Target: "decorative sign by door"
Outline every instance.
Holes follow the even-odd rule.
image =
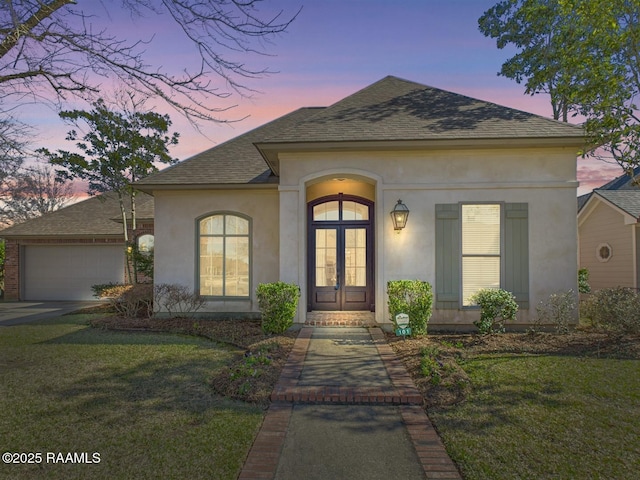
[[[407,325],[409,325],[409,315],[402,313],[395,316],[396,329],[395,332],[397,336],[404,336],[411,335],[411,328]]]

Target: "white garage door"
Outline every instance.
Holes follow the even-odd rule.
[[[113,282],[122,282],[124,278],[124,255],[122,246],[50,246],[25,246],[23,268],[24,280],[24,300],[96,300],[91,289],[91,285]]]

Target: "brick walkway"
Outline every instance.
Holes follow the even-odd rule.
[[[363,404],[399,406],[401,415],[427,479],[461,479],[459,472],[449,457],[438,435],[422,407],[423,398],[413,383],[404,366],[387,343],[383,332],[377,326],[368,330],[387,371],[393,385],[392,389],[377,387],[343,387],[299,386],[298,384],[313,332],[313,327],[302,327],[284,368],[271,396],[272,403],[266,415],[260,431],[251,449],[239,476],[239,480],[274,479],[278,466],[279,457],[283,447],[294,404],[306,403],[321,404]]]

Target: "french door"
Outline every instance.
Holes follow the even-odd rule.
[[[362,198],[339,194],[340,195],[319,199],[309,204],[309,247],[308,251],[309,281],[309,310],[372,310],[374,305],[373,292],[373,235],[372,202]]]

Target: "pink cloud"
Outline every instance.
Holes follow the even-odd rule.
[[[590,192],[590,191],[603,185],[624,173],[622,169],[619,165],[606,162],[592,158],[579,158],[578,162],[577,177],[580,182],[580,186],[578,190],[579,195]]]

